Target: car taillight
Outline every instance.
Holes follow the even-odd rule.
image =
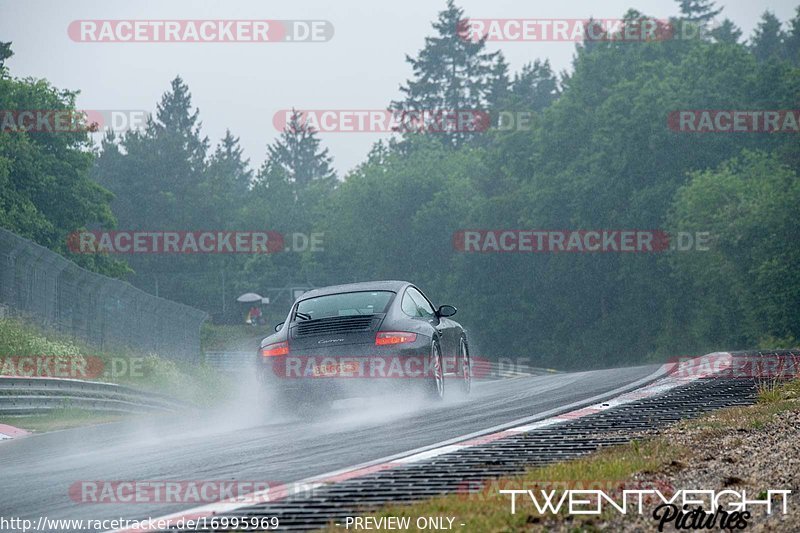
[[[289,349],[288,342],[284,341],[279,343],[271,344],[266,346],[261,349],[261,355],[265,357],[285,355],[289,355]]]
[[[375,343],[377,346],[388,345],[392,345],[404,343],[414,342],[417,336],[416,333],[406,332],[377,332]]]

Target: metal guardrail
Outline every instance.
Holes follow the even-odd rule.
[[[492,380],[507,379],[521,377],[534,376],[558,373],[558,371],[554,369],[529,366],[525,364],[518,363],[511,361],[488,361],[489,370],[485,375],[476,379]],[[473,375],[476,375],[476,369],[473,368]]]
[[[248,371],[254,367],[256,359],[256,353],[253,351],[211,351],[205,353],[205,360],[206,364],[217,370],[233,373],[240,373]]]
[[[533,367],[510,360],[491,361],[485,360],[473,361],[473,375],[475,380],[490,380],[507,379],[528,376],[543,375],[558,372],[554,369]],[[217,370],[232,373],[244,373],[253,369],[256,361],[256,353],[249,351],[212,351],[205,354],[205,363]]]
[[[69,379],[18,377],[0,377],[0,414],[9,415],[21,415],[42,414],[56,410],[71,408],[100,412],[131,413],[136,414],[163,411],[176,411],[187,407],[183,404],[162,394],[143,391],[117,384]]]

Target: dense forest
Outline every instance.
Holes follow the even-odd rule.
[[[800,103],[800,7],[788,22],[766,12],[748,38],[708,1],[681,1],[674,27],[690,23],[702,29],[693,38],[634,42],[606,39],[577,44],[570,71],[555,73],[546,59],[536,58],[514,73],[500,52],[489,52],[484,41],[463,39],[458,27],[468,15],[450,1],[439,15],[422,49],[408,59],[413,71],[387,109],[486,109],[494,122],[486,131],[402,132],[374,145],[365,161],[344,176],[335,174],[332,156],[299,112],[267,147],[265,164],[256,169],[244,158],[234,131],[214,145],[201,133],[201,112],[193,107],[190,88],[176,76],[144,129],[105,135],[98,147],[87,131],[53,133],[0,131],[0,225],[61,253],[90,270],[125,279],[144,290],[206,310],[218,322],[240,320],[233,298],[246,290],[268,295],[270,288],[316,286],[374,279],[406,279],[416,282],[437,301],[459,306],[458,320],[470,331],[475,354],[487,357],[530,357],[535,364],[565,368],[608,366],[712,350],[795,344],[800,335],[800,134],[789,132],[691,133],[670,127],[669,116],[678,110],[796,110]],[[66,236],[75,230],[116,228],[130,230],[264,230],[324,234],[324,251],[301,253],[137,256],[69,253]],[[453,234],[466,228],[507,229],[662,229],[668,232],[708,232],[708,249],[655,253],[467,253],[453,248]],[[12,43],[0,43],[0,109],[75,109],[76,93],[52,87],[45,79],[17,79],[4,63],[12,54]],[[526,128],[497,128],[500,115],[519,112],[531,117]],[[268,316],[276,322],[290,302],[276,296]],[[632,24],[648,15],[631,10],[623,18]]]

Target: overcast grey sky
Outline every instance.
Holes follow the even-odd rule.
[[[199,107],[204,131],[215,145],[229,127],[241,139],[241,143],[254,168],[263,162],[266,145],[278,134],[271,120],[276,111],[293,107],[304,109],[383,109],[400,95],[398,88],[411,74],[404,55],[416,55],[432,31],[431,23],[445,6],[445,0],[335,0],[268,1],[264,0],[125,0],[0,0],[0,41],[13,41],[14,57],[8,64],[13,75],[44,77],[60,88],[80,89],[79,107],[85,109],[153,109],[175,75],[180,74],[191,88],[194,106]],[[83,43],[71,41],[66,31],[73,19],[321,19],[330,21],[336,30],[333,39],[324,43]],[[674,0],[563,0],[551,3],[538,0],[462,0],[457,3],[473,18],[619,18],[630,6],[655,18],[666,18],[679,12]],[[513,70],[537,58],[549,58],[556,70],[568,69],[575,45],[570,42],[490,42],[489,49],[502,49]],[[784,22],[792,17],[799,0],[741,0],[716,2],[725,8],[721,16],[731,18],[748,37],[763,12],[769,8]],[[367,133],[329,133],[321,135],[325,146],[329,147],[338,171],[342,174],[363,160],[373,142],[383,135]]]

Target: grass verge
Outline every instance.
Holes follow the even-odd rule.
[[[208,323],[204,323],[200,330],[201,340],[201,345],[204,352],[215,351],[222,351],[257,350],[260,340],[274,332],[269,326],[263,325],[256,326],[246,325],[217,325]]]
[[[0,322],[0,376],[49,376],[108,382],[131,386],[142,390],[162,393],[177,399],[200,406],[210,406],[230,397],[234,390],[233,380],[204,364],[171,360],[154,353],[144,354],[125,349],[99,350],[73,339],[50,332],[13,318],[2,318]],[[74,409],[64,409],[45,416],[36,427],[72,426],[105,421],[110,415],[78,415]],[[26,428],[20,421],[20,417],[0,417],[0,422]]]
[[[13,426],[22,428],[35,433],[52,431],[82,426],[100,424],[113,422],[128,418],[133,415],[127,415],[89,412],[76,409],[60,409],[40,415],[28,416],[0,417],[0,423],[8,424]]]

